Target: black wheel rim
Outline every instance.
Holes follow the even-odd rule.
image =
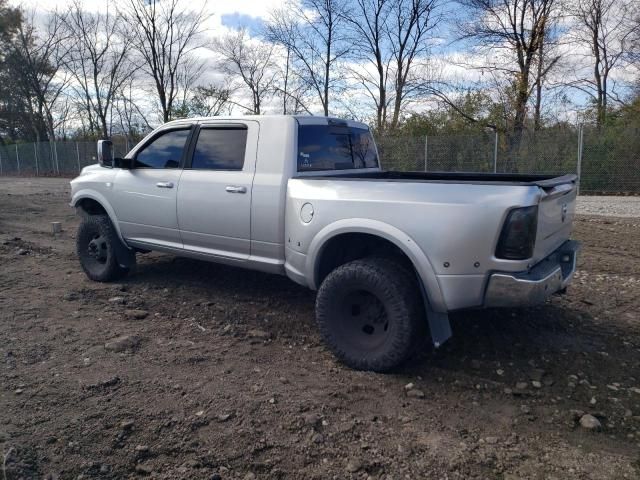
[[[94,262],[102,265],[106,264],[108,257],[109,251],[109,247],[106,238],[98,233],[92,235],[87,245],[87,255],[90,260]]]
[[[362,353],[374,351],[385,343],[390,333],[390,318],[381,300],[372,293],[364,290],[355,290],[344,295],[334,319],[339,323],[342,340]]]

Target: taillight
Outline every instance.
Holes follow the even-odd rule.
[[[515,260],[523,260],[532,257],[534,249],[536,237],[538,210],[537,206],[524,207],[512,209],[508,214],[502,229],[496,250],[496,257],[504,259]]]

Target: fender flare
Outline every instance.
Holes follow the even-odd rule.
[[[106,212],[116,231],[121,241],[126,245],[127,245],[121,233],[115,212],[104,196],[98,192],[88,189],[83,189],[74,194],[70,203],[71,207],[77,208],[79,202],[84,199],[90,199],[95,201],[101,205]]]
[[[386,223],[374,220],[361,218],[350,218],[336,221],[326,226],[315,235],[308,249],[305,266],[306,278],[310,280],[310,288],[317,290],[317,277],[319,265],[319,259],[328,241],[338,235],[349,233],[363,233],[377,236],[389,241],[398,247],[411,261],[422,283],[431,309],[436,312],[447,313],[446,304],[434,269],[428,257],[410,236],[401,230]]]

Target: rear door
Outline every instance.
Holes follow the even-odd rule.
[[[242,261],[250,256],[252,187],[255,170],[259,124],[254,121],[208,121],[199,126],[180,181],[177,198],[177,212],[181,236],[186,250]]]
[[[115,178],[113,199],[112,203],[124,238],[137,243],[156,245],[179,249],[183,246],[179,231],[176,210],[176,199],[186,148],[192,129],[190,124],[161,130],[136,151],[133,158],[134,164],[132,169],[120,169]]]

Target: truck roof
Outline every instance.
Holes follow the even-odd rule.
[[[281,119],[285,121],[292,118],[296,120],[299,124],[312,125],[325,125],[331,122],[346,122],[348,126],[352,127],[368,129],[368,125],[364,123],[349,119],[334,117],[307,115],[294,115],[270,114],[268,115],[238,115],[222,116],[200,117],[187,118],[174,120],[164,125],[170,125],[187,121],[191,122],[195,121],[199,122],[209,120],[251,120],[260,122],[265,120],[274,121]]]

